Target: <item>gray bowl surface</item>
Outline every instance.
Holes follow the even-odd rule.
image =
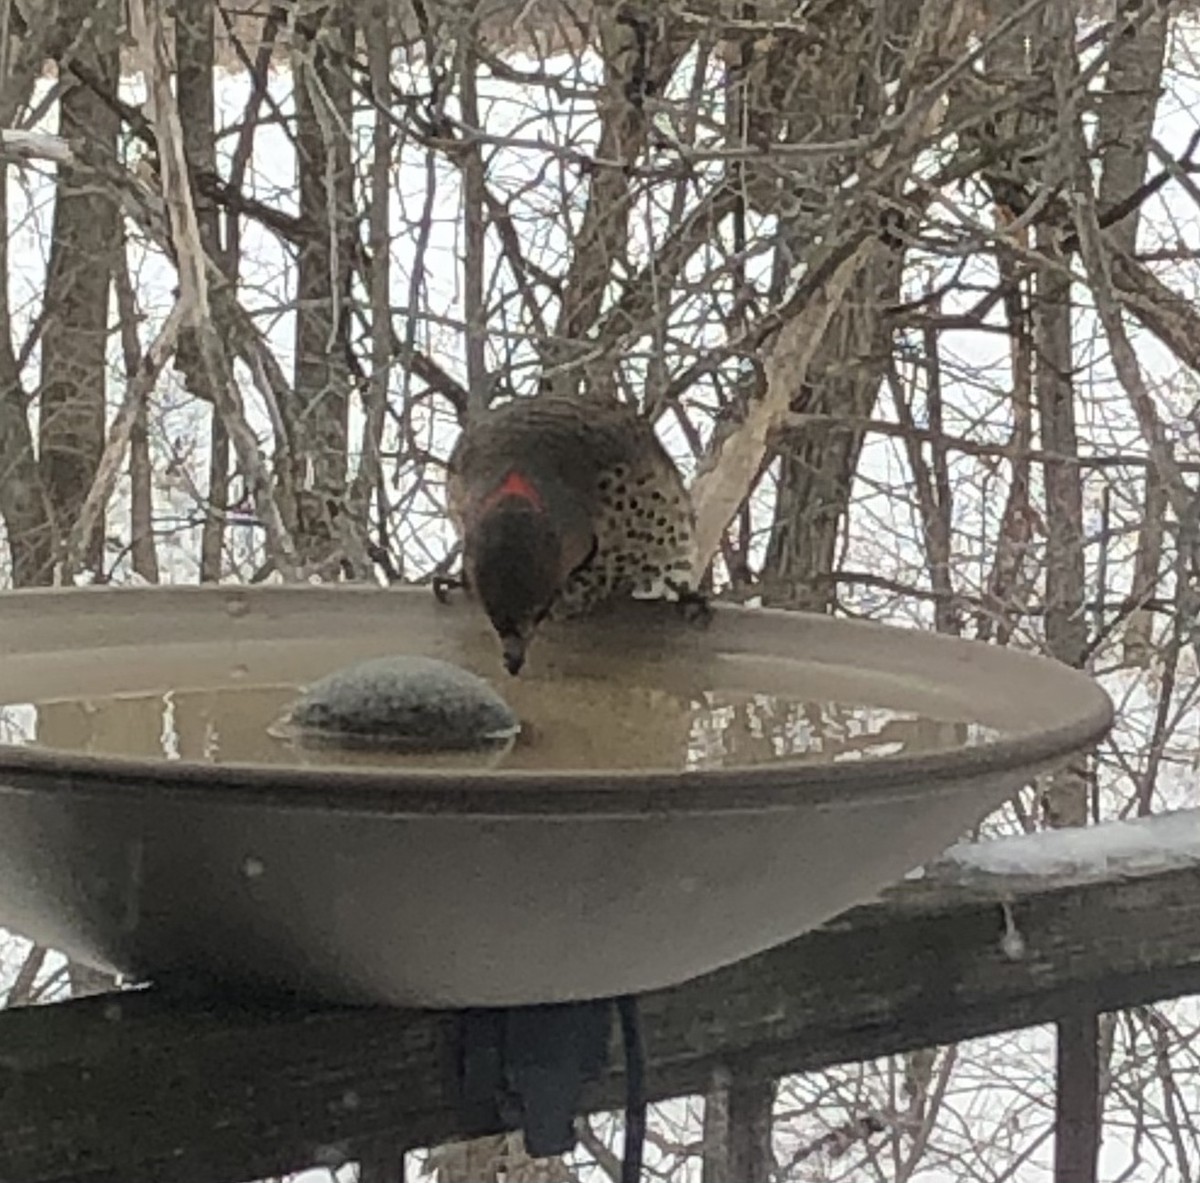
[[[566,741],[542,754],[554,767],[428,769],[210,764],[0,746],[0,924],[90,963],[136,976],[176,975],[344,1001],[451,1007],[560,1001],[666,987],[786,941],[859,903],[938,853],[1029,779],[1095,743],[1111,724],[1112,703],[1092,679],[1053,662],[1001,648],[913,631],[790,613],[719,607],[708,630],[685,623],[667,605],[633,604],[590,623],[545,628],[520,679],[508,680],[487,625],[465,601],[440,606],[424,588],[210,587],[32,591],[0,596],[0,702],[35,702],[119,691],[211,687],[290,675],[305,681],[362,657],[412,651],[454,661],[489,678],[515,705],[557,702]],[[654,686],[681,697],[722,686],[872,705],[995,727],[1000,737],[976,746],[834,762],[795,760],[698,772],[631,766],[676,742],[678,722],[598,689],[593,703],[555,695],[556,680],[582,678],[597,687]]]

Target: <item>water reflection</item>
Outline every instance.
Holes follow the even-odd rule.
[[[559,769],[704,769],[757,765],[785,759],[812,762],[878,759],[905,753],[927,753],[969,746],[996,736],[994,730],[979,725],[872,706],[713,689],[692,698],[662,689],[617,684],[600,679],[562,678],[549,681],[523,679],[499,685],[522,720],[522,733],[509,749],[437,755],[305,746],[279,724],[301,689],[294,683],[169,690],[8,705],[0,709],[0,735],[3,741],[105,756],[135,756],[211,764],[246,763],[280,766]]]

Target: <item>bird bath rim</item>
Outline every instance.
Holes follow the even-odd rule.
[[[689,770],[655,769],[442,770],[283,766],[99,755],[0,743],[0,784],[10,788],[112,794],[201,794],[228,804],[242,800],[287,807],[403,815],[509,816],[626,816],[691,813],[719,814],[794,808],[800,804],[857,807],[918,792],[925,797],[939,784],[949,793],[966,777],[1059,766],[1066,757],[1099,741],[1110,730],[1115,712],[1109,695],[1091,677],[1050,659],[997,646],[917,630],[808,613],[717,604],[709,631],[679,621],[670,604],[630,603],[606,617],[600,631],[653,622],[663,657],[670,661],[673,645],[700,652],[722,633],[774,631],[781,636],[818,630],[868,647],[872,639],[910,645],[915,653],[957,660],[977,659],[1015,675],[1018,671],[1060,683],[1061,718],[1049,727],[991,738],[970,747],[850,761],[813,763],[785,757],[767,764]],[[490,643],[482,613],[465,601],[439,606],[427,586],[211,585],[20,589],[0,596],[0,670],[8,659],[71,649],[61,630],[118,605],[123,612],[169,619],[170,606],[204,608],[211,600],[231,622],[256,619],[255,604],[264,612],[300,607],[317,609],[392,603],[413,628],[423,612],[432,628],[450,633],[467,631]],[[92,648],[119,650],[131,641],[103,643],[103,629]],[[589,624],[575,621],[562,627],[584,637]],[[503,694],[505,681],[497,650],[495,682]],[[49,636],[29,638],[39,628]]]

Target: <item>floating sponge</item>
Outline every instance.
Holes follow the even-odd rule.
[[[502,744],[512,740],[520,730],[519,719],[498,692],[485,680],[449,662],[419,656],[399,655],[363,661],[332,673],[315,682],[290,709],[288,723],[296,738],[305,744],[427,752],[471,749]]]

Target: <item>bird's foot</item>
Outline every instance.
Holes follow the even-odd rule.
[[[454,576],[443,574],[437,574],[432,577],[431,585],[435,598],[442,604],[448,604],[450,600],[450,594],[455,591],[466,589],[467,585],[466,580],[461,576]]]
[[[667,587],[675,594],[677,610],[686,622],[706,627],[711,621],[713,612],[707,596],[691,588],[687,584],[668,580]]]

